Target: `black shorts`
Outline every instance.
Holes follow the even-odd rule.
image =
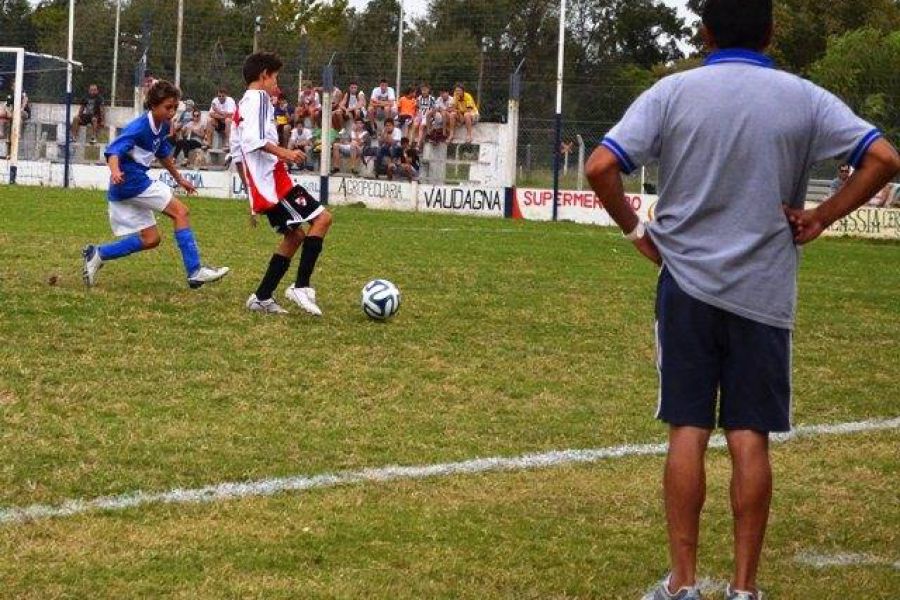
[[[284,235],[298,228],[303,224],[314,219],[324,211],[324,207],[301,186],[295,185],[287,195],[276,205],[264,213],[273,229],[280,234]]]
[[[397,126],[401,128],[405,126],[405,125],[413,120],[413,116],[404,114],[401,114],[397,119]]]
[[[223,119],[217,119],[213,118],[212,120],[213,122],[215,131],[220,132],[224,132],[226,128],[226,121]]]
[[[727,430],[747,429],[763,432],[782,432],[790,430],[791,404],[791,331],[771,326],[739,316],[695,299],[680,288],[666,267],[662,269],[658,282],[656,312],[657,362],[660,380],[659,405],[656,417],[671,425],[713,429],[716,425]],[[718,422],[715,417],[718,399]]]
[[[78,119],[80,126],[87,126],[91,124],[94,115],[82,113]]]

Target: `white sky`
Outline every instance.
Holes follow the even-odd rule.
[[[426,12],[427,8],[428,0],[403,0],[404,4],[404,8],[410,15],[421,16]],[[666,5],[677,7],[682,17],[686,17],[689,13],[686,10],[686,0],[663,0]],[[367,5],[370,0],[350,0],[351,6],[361,8]]]

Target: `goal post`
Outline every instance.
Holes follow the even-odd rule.
[[[25,52],[24,48],[8,47],[0,47],[0,53],[15,53],[15,70],[13,92],[13,112],[11,122],[9,150],[9,184],[15,184],[17,175],[19,143],[22,125],[22,96]]]

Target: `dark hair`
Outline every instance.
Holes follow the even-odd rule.
[[[245,59],[242,72],[245,83],[249,84],[259,80],[264,71],[268,71],[271,74],[278,72],[283,66],[283,62],[277,54],[270,52],[259,52],[250,55]]]
[[[760,50],[765,47],[773,25],[773,0],[706,0],[702,10],[702,21],[713,37],[716,45],[719,49],[736,48]]]
[[[404,136],[405,137],[402,137],[400,142],[401,144],[401,145],[405,143],[407,144],[410,142],[409,138]]]
[[[379,80],[379,84],[382,83],[388,83],[388,80],[385,78],[383,78]]]
[[[389,123],[393,126],[395,124],[393,118],[387,118],[383,121],[385,125]]]
[[[151,109],[161,104],[167,99],[172,98],[179,100],[181,96],[181,91],[170,82],[165,80],[158,80],[147,92],[144,105],[147,110]]]

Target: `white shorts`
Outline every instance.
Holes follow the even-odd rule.
[[[172,190],[165,184],[160,181],[156,180],[138,196],[125,200],[108,202],[109,219],[113,234],[117,237],[128,235],[156,225],[155,212],[162,212],[173,198]]]

